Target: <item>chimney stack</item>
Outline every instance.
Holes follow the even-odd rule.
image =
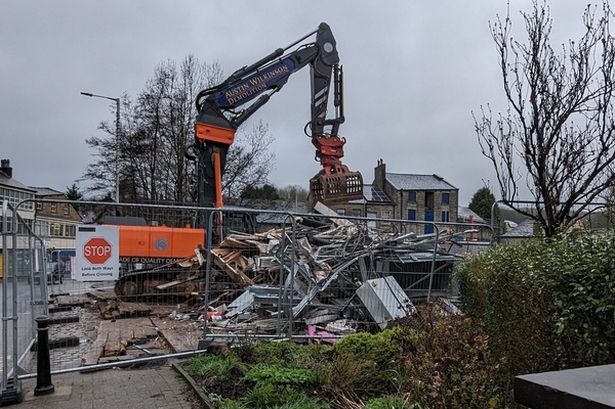
[[[1,159],[0,162],[0,171],[4,173],[7,177],[12,178],[12,168],[10,165],[10,160],[8,159]]]
[[[380,189],[384,189],[384,182],[386,178],[386,165],[383,160],[384,159],[379,159],[377,162],[377,166],[375,169],[375,175],[374,184],[380,188]]]

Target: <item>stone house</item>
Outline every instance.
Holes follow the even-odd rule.
[[[76,228],[81,222],[81,217],[72,205],[64,203],[56,203],[36,202],[36,233],[40,235],[46,242],[47,247],[51,249],[56,248],[75,248]],[[36,192],[35,195],[37,199],[45,199],[66,200],[64,193],[58,191],[47,187],[29,187]]]
[[[381,158],[376,165],[373,184],[364,185],[364,199],[352,201],[333,207],[338,214],[357,216],[407,220],[421,222],[456,222],[458,218],[458,200],[459,190],[440,176],[436,175],[391,173],[387,172],[385,163]],[[433,225],[417,225],[416,232],[433,233]]]

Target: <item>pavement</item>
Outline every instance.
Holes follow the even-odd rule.
[[[41,396],[34,396],[33,392],[36,386],[36,379],[28,379],[22,383],[24,394],[24,402],[10,407],[18,409],[75,409],[79,408],[88,409],[106,408],[111,409],[194,409],[201,407],[187,383],[171,367],[169,363],[160,366],[137,369],[111,369],[87,373],[78,372],[53,376],[52,381],[56,391],[52,394]]]

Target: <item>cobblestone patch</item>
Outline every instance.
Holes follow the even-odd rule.
[[[75,347],[55,348],[50,350],[51,371],[79,367],[86,364],[85,359],[94,346],[102,320],[96,304],[76,307],[69,311],[65,311],[49,314],[53,319],[75,316],[79,316],[79,322],[74,322],[51,325],[49,329],[49,340],[55,340],[68,337],[79,337],[80,345]],[[135,358],[143,356],[159,355],[172,352],[162,336],[158,336],[141,345],[127,346],[125,355],[118,357],[101,358],[100,362],[107,362]],[[30,352],[28,357],[25,361],[24,369],[29,372],[36,372],[37,364],[35,352]]]
[[[61,318],[71,316],[79,316],[79,322],[51,325],[49,329],[49,339],[56,339],[73,336],[79,337],[80,345],[76,347],[58,348],[50,350],[50,361],[52,370],[72,368],[81,366],[81,360],[97,335],[97,329],[100,319],[96,310],[86,306],[87,307],[75,307],[70,311],[66,311],[50,314],[51,318]],[[30,362],[26,369],[28,372],[36,372],[36,353],[31,353],[32,355]]]

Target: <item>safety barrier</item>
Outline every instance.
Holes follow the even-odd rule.
[[[488,244],[492,237],[488,226],[381,219],[236,208],[212,209],[184,206],[50,200],[35,200],[42,213],[30,221],[12,217],[13,228],[8,229],[10,215],[19,213],[19,207],[3,212],[3,254],[18,254],[14,257],[4,257],[2,350],[3,354],[3,389],[11,383],[10,377],[28,378],[35,370],[35,317],[48,313],[51,368],[54,373],[148,362],[155,359],[198,353],[211,344],[235,339],[282,338],[328,342],[354,331],[384,329],[391,320],[405,316],[414,309],[415,304],[437,296],[454,300],[456,289],[451,280],[454,263],[473,246]],[[66,228],[58,229],[53,218],[44,217],[47,208],[63,213]],[[108,275],[107,263],[119,262],[119,277]],[[205,223],[205,228],[189,227]]]
[[[1,366],[0,402],[11,401],[10,396],[18,392],[19,384],[16,380],[16,375],[22,372],[22,367],[27,366],[31,357],[28,352],[36,335],[36,327],[35,318],[47,313],[47,289],[44,270],[45,258],[44,245],[41,239],[34,233],[31,225],[6,200],[2,205],[1,225],[2,279],[0,284],[2,297],[2,329],[0,338]]]

